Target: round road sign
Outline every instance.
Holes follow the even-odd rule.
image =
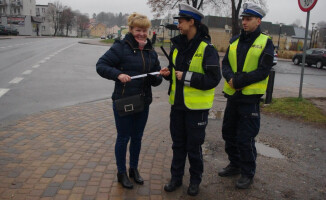
[[[317,2],[317,0],[298,0],[299,6],[302,11],[307,12],[311,10],[315,5]]]

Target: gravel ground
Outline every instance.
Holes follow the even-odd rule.
[[[206,142],[204,146],[205,160],[205,170],[202,188],[207,191],[205,196],[202,192],[200,199],[299,199],[326,199],[326,158],[325,154],[326,150],[326,131],[325,127],[316,127],[298,122],[288,120],[262,114],[260,134],[256,138],[258,142],[279,150],[285,157],[284,159],[271,158],[260,155],[257,158],[257,171],[253,185],[250,190],[239,190],[235,188],[235,183],[239,176],[228,178],[218,177],[217,172],[228,164],[228,160],[224,150],[224,142],[221,136],[222,119],[210,120],[207,130]]]

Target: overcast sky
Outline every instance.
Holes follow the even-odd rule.
[[[146,4],[148,0],[93,0],[89,1],[75,0],[59,0],[63,5],[70,6],[74,10],[78,10],[84,13],[88,13],[91,18],[93,13],[98,13],[102,11],[107,12],[117,13],[121,12],[124,13],[128,13],[137,12],[142,13],[148,16],[152,19],[153,15],[150,10],[149,6]],[[263,20],[272,22],[277,23],[291,24],[297,19],[301,20],[301,25],[305,27],[306,21],[307,13],[300,10],[298,3],[298,0],[267,0],[268,12],[266,16]],[[318,0],[316,6],[311,10],[310,15],[309,27],[311,28],[311,22],[317,23],[320,21],[326,21],[326,0]],[[39,4],[44,5],[50,2],[52,2],[55,0],[36,0],[36,3]]]

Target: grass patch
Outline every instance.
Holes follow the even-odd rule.
[[[268,113],[281,115],[281,116],[306,122],[321,124],[326,124],[326,115],[310,101],[305,99],[293,98],[276,98],[278,99],[273,99],[271,104],[267,106],[262,107],[262,111]]]
[[[115,40],[113,39],[103,39],[105,40],[100,40],[100,42],[107,43],[107,44],[112,43],[114,43]]]
[[[165,43],[159,42],[157,42],[153,45],[156,47],[161,47],[163,44],[163,47],[170,47],[170,42],[163,42]]]

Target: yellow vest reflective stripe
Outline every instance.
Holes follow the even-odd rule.
[[[266,45],[269,38],[269,36],[262,34],[256,38],[256,39],[250,48],[247,54],[244,64],[243,68],[243,72],[249,72],[253,71],[257,69],[259,64],[259,59]],[[265,94],[267,87],[268,80],[268,76],[267,78],[259,82],[254,83],[245,87],[241,90],[242,94],[246,95]],[[229,48],[229,50],[228,59],[231,66],[233,72],[236,73],[237,71],[237,48],[239,41],[239,39],[238,39],[232,43]],[[236,90],[230,87],[230,85],[225,81],[223,90],[226,94],[230,95],[234,94]]]
[[[184,86],[184,92],[183,90],[184,99],[184,103],[186,107],[192,110],[196,110],[209,109],[212,107],[215,93],[215,88],[208,90],[200,90],[192,87],[186,86]],[[193,72],[204,74],[205,73],[203,69],[202,65],[205,49],[206,48],[208,44],[205,42],[201,42],[196,51],[191,61],[188,71]],[[172,68],[172,83],[170,92],[169,103],[173,105],[174,104],[176,87],[176,79],[175,70],[176,69]],[[172,61],[175,66],[176,63],[176,58],[178,53],[178,49],[174,49],[173,55],[172,57]]]

